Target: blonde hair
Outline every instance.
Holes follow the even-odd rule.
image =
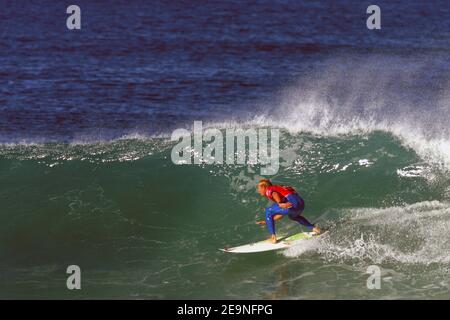
[[[271,181],[268,179],[261,179],[257,185],[258,187],[261,186],[267,187],[272,185]]]

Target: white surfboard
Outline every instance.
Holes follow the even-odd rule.
[[[302,232],[292,235],[284,237],[279,238],[277,243],[273,244],[269,240],[265,240],[249,244],[238,246],[237,247],[220,249],[221,251],[231,253],[252,253],[268,251],[284,249],[288,248],[294,245],[299,243],[304,240],[321,237],[329,231],[326,231],[318,235],[312,232]]]

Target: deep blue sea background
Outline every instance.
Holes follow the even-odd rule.
[[[196,1],[74,1],[81,9],[81,30],[66,29],[66,1],[0,1],[0,298],[104,298],[149,299],[174,298],[353,299],[405,298],[448,299],[450,295],[449,271],[450,247],[450,1],[443,1]],[[207,127],[280,128],[280,169],[272,181],[294,186],[306,200],[305,217],[331,229],[328,237],[282,252],[240,256],[224,254],[216,249],[267,238],[267,231],[254,224],[268,204],[255,193],[255,183],[261,178],[258,166],[176,165],[170,161],[172,129],[190,128],[195,120],[202,120]],[[82,291],[66,290],[66,268],[75,263],[82,269]],[[381,290],[366,289],[367,267],[376,264],[383,270]],[[366,29],[366,8],[373,3],[381,8],[381,30]],[[299,226],[282,220],[276,224],[280,233],[299,232]]]
[[[82,136],[109,138],[132,132],[151,134],[193,120],[228,119],[231,112],[237,118],[256,115],[262,103],[278,99],[280,91],[295,83],[313,68],[322,65],[327,58],[352,54],[365,56],[375,54],[398,56],[442,55],[438,72],[447,75],[450,25],[448,1],[381,1],[377,3],[382,9],[382,30],[368,31],[366,24],[368,1],[78,1],[82,14],[82,30],[70,31],[66,28],[66,3],[50,1],[3,1],[0,16],[0,134],[4,143],[19,139],[70,140]]]

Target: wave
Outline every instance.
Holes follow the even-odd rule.
[[[267,236],[267,230],[255,225],[255,220],[262,219],[267,201],[255,193],[255,184],[261,177],[257,165],[193,165],[177,166],[170,161],[170,153],[173,143],[164,138],[145,138],[141,137],[96,143],[60,143],[0,146],[0,175],[4,186],[1,191],[3,209],[0,215],[1,253],[2,263],[8,267],[71,262],[75,256],[79,264],[113,265],[118,262],[140,267],[146,275],[150,270],[156,278],[151,277],[157,286],[168,277],[178,283],[183,283],[183,274],[178,276],[178,266],[207,265],[209,269],[219,268],[217,248],[260,240]],[[305,132],[295,133],[283,130],[280,141],[280,171],[271,178],[274,182],[293,185],[306,200],[305,217],[321,226],[331,225],[330,235],[319,242],[313,240],[282,254],[293,262],[297,259],[314,259],[327,265],[341,264],[351,267],[378,263],[396,270],[402,269],[407,277],[416,273],[410,268],[430,268],[427,277],[441,277],[449,260],[449,226],[450,190],[446,173],[435,169],[431,164],[423,161],[413,151],[403,147],[394,136],[379,131],[361,135],[319,135]],[[277,233],[291,233],[300,231],[298,224],[282,220],[277,223]],[[228,257],[218,257],[231,265],[237,261]],[[205,276],[202,268],[199,279]]]
[[[450,77],[441,64],[446,62],[442,57],[428,57],[424,56],[404,58],[377,55],[363,58],[356,56],[335,58],[324,62],[322,66],[302,76],[298,83],[281,92],[279,105],[264,106],[264,113],[252,119],[252,123],[284,128],[292,132],[310,132],[322,135],[339,135],[365,133],[370,133],[378,130],[391,133],[400,139],[405,146],[414,150],[425,160],[449,169],[450,163],[450,96]]]
[[[383,208],[354,208],[345,210],[345,217],[335,223],[328,235],[310,242],[300,244],[283,252],[286,257],[297,257],[307,252],[317,252],[329,263],[336,262],[360,265],[381,264],[393,264],[403,266],[434,266],[443,271],[450,261],[450,222],[448,218],[450,213],[450,202],[426,201],[408,205]]]
[[[310,71],[304,73],[293,83],[287,84],[274,101],[256,103],[251,107],[223,113],[220,119],[212,118],[204,121],[204,128],[255,127],[281,128],[292,134],[306,132],[325,137],[352,135],[370,135],[377,131],[387,132],[395,136],[407,148],[414,150],[424,161],[448,171],[450,167],[450,92],[450,77],[445,68],[447,61],[446,57],[437,53],[433,55],[418,55],[402,56],[373,54],[368,56],[348,55],[325,59],[312,65]],[[126,132],[104,136],[87,132],[74,134],[75,138],[67,143],[74,145],[85,144],[85,145],[128,140],[169,139],[172,131],[176,127],[170,126],[165,131],[155,132],[131,129]],[[3,142],[2,146],[44,144],[50,142],[47,138],[31,138]],[[176,126],[191,129],[194,121],[186,122],[180,121]]]
[[[449,88],[448,75],[438,71],[435,61],[382,56],[373,60],[340,58],[324,61],[322,68],[315,68],[296,84],[280,93],[280,102],[272,104],[260,103],[257,115],[238,113],[204,123],[204,128],[281,128],[280,145],[280,170],[271,178],[276,182],[292,185],[302,193],[307,203],[305,216],[320,223],[333,223],[342,219],[328,239],[286,252],[287,256],[296,257],[307,251],[317,251],[330,261],[351,260],[374,262],[395,261],[406,264],[448,263],[449,166]],[[0,144],[0,176],[10,184],[2,190],[5,211],[16,217],[14,221],[18,226],[25,225],[37,207],[42,214],[52,212],[64,222],[77,209],[80,225],[103,237],[114,237],[113,232],[91,224],[92,215],[113,212],[124,218],[117,222],[125,231],[131,228],[128,221],[150,225],[155,222],[141,214],[164,215],[158,221],[163,228],[176,225],[184,231],[185,215],[196,218],[201,230],[207,230],[207,226],[220,231],[222,241],[234,241],[238,224],[246,230],[240,237],[243,242],[261,239],[263,233],[249,226],[254,224],[254,214],[260,215],[266,203],[255,195],[254,185],[261,177],[258,165],[209,165],[175,166],[170,159],[170,151],[175,142],[170,141],[170,131],[157,134],[149,134],[133,131],[112,139],[102,139],[97,136],[79,134],[77,138],[68,143],[26,140]],[[208,214],[203,216],[195,205],[206,187],[210,192]],[[32,203],[27,207],[18,205],[25,199],[57,199]],[[21,233],[7,229],[4,235],[9,239],[20,239]],[[280,231],[298,230],[296,225],[280,223]],[[182,194],[184,201],[175,203],[168,194]],[[158,194],[158,198],[148,200],[148,194]],[[188,130],[194,123],[183,123]],[[171,214],[166,214],[168,202]],[[220,216],[220,226],[215,225]]]

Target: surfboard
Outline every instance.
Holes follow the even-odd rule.
[[[252,253],[286,249],[301,242],[303,240],[308,240],[313,238],[317,238],[321,237],[329,232],[326,231],[318,235],[312,232],[302,232],[288,236],[283,237],[279,238],[277,243],[273,244],[269,240],[265,240],[253,243],[230,248],[225,248],[219,250],[230,253]]]

